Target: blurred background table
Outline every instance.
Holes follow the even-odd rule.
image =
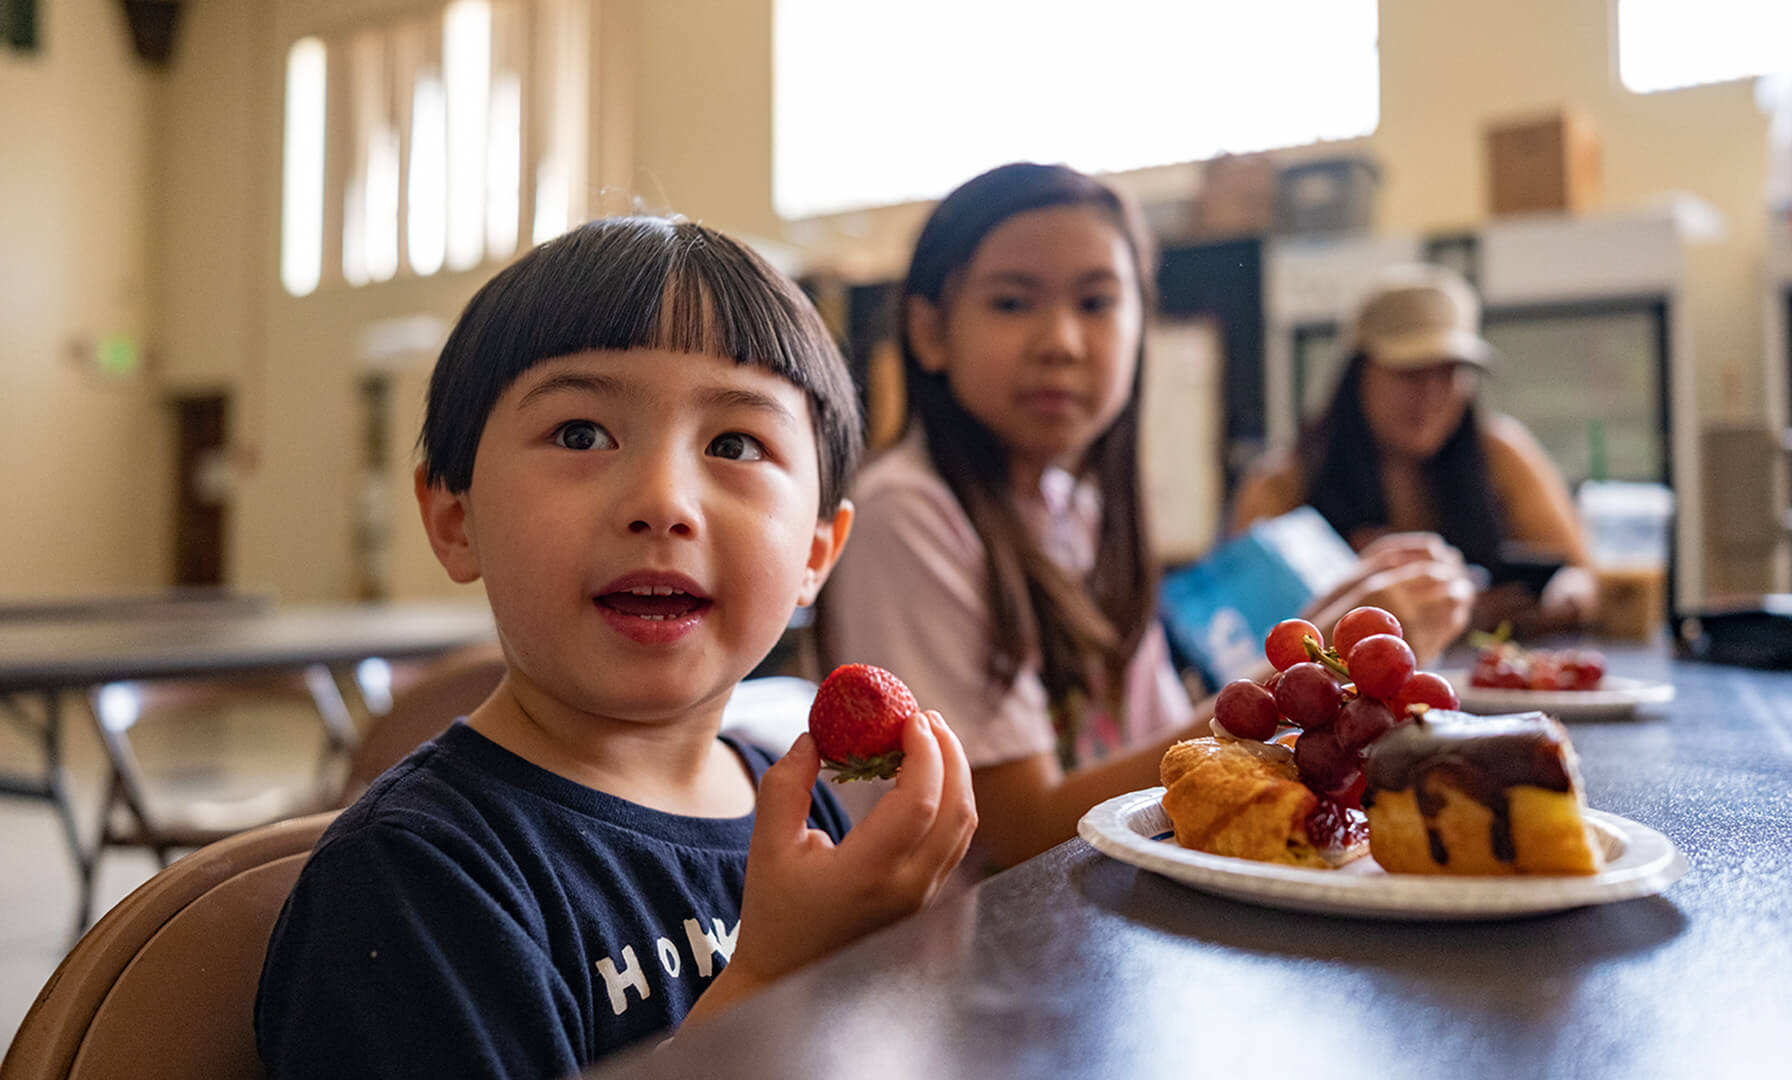
[[[406,604],[369,606],[249,608],[245,610],[91,613],[26,620],[0,620],[0,693],[44,692],[122,680],[214,674],[302,666],[313,663],[343,664],[371,657],[394,659],[429,655],[491,639],[495,632],[488,609],[463,605]]]
[[[587,1077],[788,1076],[1163,1077],[1297,1074],[1318,1077],[1688,1077],[1785,1075],[1783,1032],[1792,1027],[1792,675],[1675,661],[1659,648],[1608,648],[1612,673],[1677,683],[1678,700],[1623,721],[1571,723],[1591,805],[1638,820],[1671,837],[1692,867],[1662,896],[1508,922],[1439,924],[1379,922],[1291,913],[1215,898],[1103,856],[1075,839],[794,975],[657,1052],[635,1052]]]
[[[70,800],[62,753],[63,694],[128,680],[198,677],[292,670],[324,665],[341,673],[336,682],[352,688],[355,682],[342,670],[369,658],[396,660],[425,657],[493,639],[496,630],[485,606],[434,604],[284,608],[261,599],[200,592],[154,596],[88,597],[0,604],[0,714],[28,730],[42,749],[41,773],[0,772],[0,794],[48,800],[60,818],[82,882],[82,911],[91,886],[92,856],[82,838]],[[343,717],[326,717],[326,722],[341,724]]]

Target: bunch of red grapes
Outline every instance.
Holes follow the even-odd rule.
[[[1470,676],[1470,685],[1487,688],[1552,691],[1584,691],[1598,689],[1605,675],[1605,657],[1596,650],[1561,650],[1525,649],[1507,640],[1484,645],[1480,650]]]
[[[1268,741],[1285,723],[1301,729],[1293,747],[1295,765],[1303,781],[1313,790],[1350,806],[1359,805],[1363,782],[1362,763],[1366,750],[1378,737],[1428,708],[1457,709],[1460,700],[1448,681],[1435,673],[1416,671],[1416,660],[1397,619],[1383,608],[1364,606],[1346,612],[1333,629],[1330,645],[1313,624],[1296,618],[1276,624],[1266,639],[1265,654],[1277,671],[1263,684],[1247,678],[1228,683],[1217,697],[1215,717],[1234,737]]]

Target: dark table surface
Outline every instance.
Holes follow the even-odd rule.
[[[400,658],[427,655],[492,639],[495,633],[490,612],[482,605],[413,603],[400,605],[355,605],[328,607],[287,607],[153,612],[131,611],[109,618],[89,612],[68,617],[0,620],[0,692],[84,687],[116,680],[206,674],[356,661],[368,657]]]
[[[1501,923],[1394,923],[1290,913],[1216,898],[1103,856],[1076,839],[798,973],[658,1051],[627,1054],[587,1077],[1159,1077],[1298,1075],[1310,1077],[1792,1077],[1792,675],[1676,662],[1657,650],[1608,648],[1613,674],[1675,682],[1678,699],[1626,720],[1570,723],[1591,806],[1633,818],[1666,833],[1692,865],[1686,876],[1660,896]]]

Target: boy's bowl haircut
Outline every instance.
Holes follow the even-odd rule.
[[[718,355],[769,370],[801,388],[808,399],[819,458],[820,514],[831,514],[843,498],[858,461],[863,441],[862,409],[844,359],[813,305],[795,284],[743,243],[697,223],[650,217],[621,217],[594,220],[531,250],[491,279],[468,303],[443,348],[431,377],[420,444],[427,481],[458,493],[470,486],[478,440],[495,402],[518,376],[543,360],[585,352],[650,349]]]

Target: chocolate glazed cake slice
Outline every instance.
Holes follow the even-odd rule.
[[[1371,855],[1389,872],[1468,875],[1545,874],[1593,874],[1601,868],[1600,850],[1583,817],[1584,804],[1576,756],[1561,723],[1540,712],[1488,717],[1434,710],[1384,735],[1370,748],[1365,765],[1366,785],[1362,800],[1368,815]]]

